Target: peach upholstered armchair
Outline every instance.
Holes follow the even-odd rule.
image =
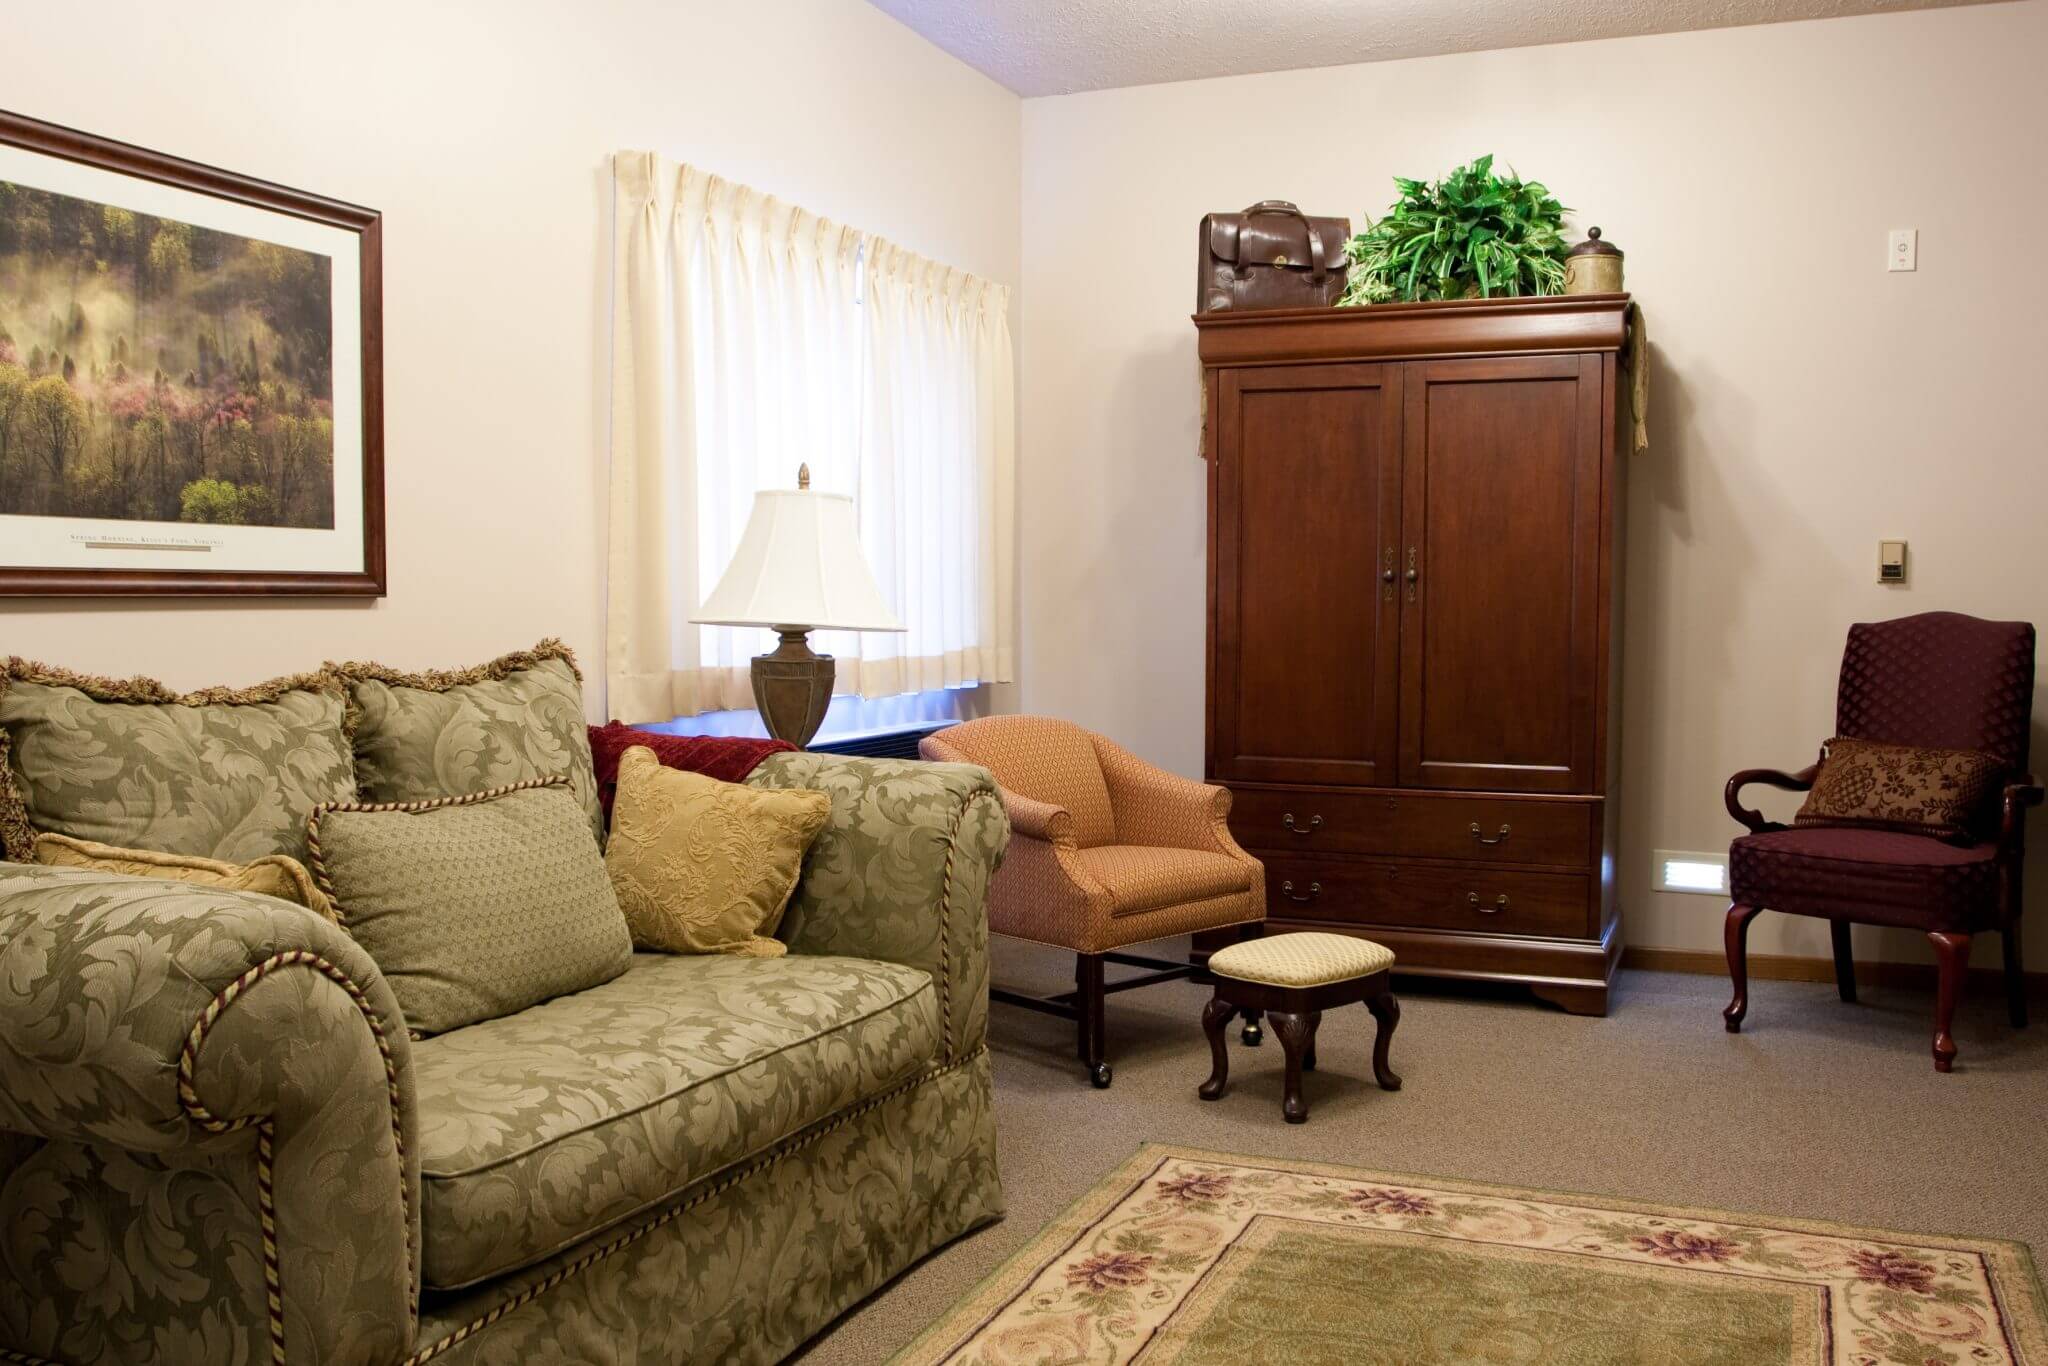
[[[1077,1020],[1078,1053],[1097,1088],[1111,1083],[1105,1055],[1104,999],[1109,992],[1193,975],[1193,966],[1116,952],[1128,946],[1175,935],[1256,923],[1265,919],[1264,867],[1236,844],[1227,829],[1230,792],[1152,767],[1121,747],[1066,721],[1036,716],[997,716],[970,721],[926,737],[919,748],[925,759],[978,764],[995,776],[1012,826],[1012,844],[991,888],[989,918],[993,932],[1076,952],[1076,990],[1046,1000],[995,989],[992,998]],[[1155,969],[1143,977],[1106,984],[1105,963]]]

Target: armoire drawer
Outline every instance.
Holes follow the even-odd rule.
[[[1407,926],[1548,937],[1586,937],[1591,923],[1590,879],[1583,875],[1296,856],[1266,855],[1268,911],[1271,918],[1363,925]]]
[[[1229,828],[1240,843],[1254,851],[1323,852],[1533,864],[1579,869],[1590,868],[1598,803],[1376,792],[1343,793],[1324,790],[1235,789]]]

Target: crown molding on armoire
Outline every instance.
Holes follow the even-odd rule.
[[[1629,296],[1598,295],[1199,315],[1209,487],[1207,777],[1233,789],[1232,834],[1267,865],[1269,928],[1356,932],[1395,949],[1401,973],[1518,983],[1573,1012],[1603,1013],[1621,944],[1616,894],[1618,755],[1610,740],[1619,711],[1621,532],[1628,404],[1623,367]]]

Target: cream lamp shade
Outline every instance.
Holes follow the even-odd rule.
[[[833,658],[810,650],[806,635],[813,628],[865,631],[904,631],[885,601],[860,551],[852,498],[810,490],[808,466],[800,466],[797,490],[760,490],[731,564],[693,619],[696,624],[774,627],[781,639],[777,650],[752,660],[751,676],[758,709],[770,735],[802,747],[815,736],[829,707],[836,670]]]
[[[853,499],[848,496],[801,488],[757,491],[750,517],[730,565],[692,620],[696,624],[742,626],[794,626],[862,631],[901,631],[905,629],[888,606],[863,557],[858,540]]]

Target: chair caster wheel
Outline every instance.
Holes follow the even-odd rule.
[[[1264,1036],[1262,1027],[1255,1023],[1247,1023],[1241,1031],[1241,1042],[1248,1047],[1256,1047],[1262,1044]]]
[[[1112,1077],[1112,1068],[1105,1062],[1098,1062],[1091,1065],[1089,1069],[1089,1078],[1092,1086],[1096,1089],[1106,1089],[1111,1085]]]

